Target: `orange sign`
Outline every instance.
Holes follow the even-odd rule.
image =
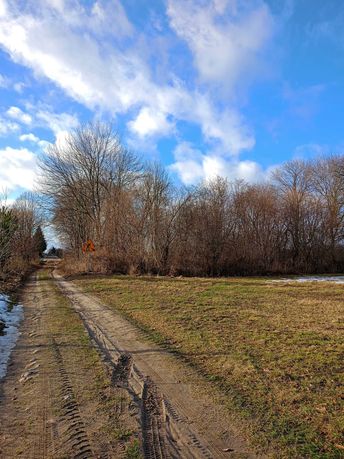
[[[92,240],[90,239],[88,239],[84,244],[83,242],[82,249],[83,253],[90,252],[94,252],[95,250],[95,246]]]

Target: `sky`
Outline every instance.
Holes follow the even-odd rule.
[[[285,161],[296,158],[304,159],[341,152],[344,141],[343,117],[344,97],[344,8],[342,0],[50,0],[0,0],[0,191],[6,191],[10,199],[37,187],[37,155],[43,154],[49,144],[57,142],[62,148],[66,133],[81,123],[94,120],[111,121],[125,144],[144,159],[158,161],[165,165],[176,183],[192,185],[219,175],[252,183],[266,180],[273,169]]]

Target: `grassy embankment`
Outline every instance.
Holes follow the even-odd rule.
[[[94,442],[112,444],[116,448],[122,453],[117,457],[124,457],[128,459],[139,459],[141,456],[139,443],[137,439],[137,434],[133,425],[129,426],[127,421],[118,411],[118,406],[130,403],[129,398],[123,395],[119,389],[112,387],[110,376],[104,365],[98,352],[93,346],[80,318],[73,309],[68,299],[63,295],[51,279],[49,270],[43,270],[38,272],[39,280],[47,282],[45,289],[49,292],[51,302],[46,331],[47,335],[56,342],[68,367],[76,395],[81,408],[83,409],[89,404],[96,406],[97,418],[104,420],[97,427],[95,419],[89,421],[94,424],[93,430]],[[55,407],[57,417],[61,414],[59,403]]]
[[[80,278],[74,281],[88,292],[96,295],[109,305],[120,311],[146,331],[152,339],[183,356],[220,389],[228,409],[240,419],[245,430],[251,434],[254,442],[273,451],[274,457],[305,458],[338,458],[344,456],[343,437],[343,362],[344,340],[343,322],[344,304],[344,286],[326,283],[269,283],[264,279],[249,278],[215,279],[183,278],[172,279],[167,278],[114,276],[109,278]]]

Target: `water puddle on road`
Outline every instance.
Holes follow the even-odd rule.
[[[14,347],[20,331],[18,330],[20,322],[23,316],[23,309],[22,305],[18,304],[14,296],[10,296],[0,293],[0,380],[6,375],[7,367],[11,352]]]

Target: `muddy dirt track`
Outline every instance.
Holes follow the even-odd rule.
[[[79,316],[110,376],[111,396],[119,394],[120,405],[114,407],[113,417],[120,410],[122,423],[133,432],[138,431],[137,437],[142,456],[129,456],[122,444],[105,437],[111,429],[111,414],[101,407],[104,394],[94,395],[89,389],[92,384],[92,368],[82,368],[82,360],[73,364],[73,348],[70,355],[65,354],[70,346],[58,334],[49,333],[50,296],[48,283],[34,277],[25,290],[22,298],[25,314],[21,337],[13,354],[8,374],[1,387],[0,414],[0,458],[20,457],[31,458],[65,457],[86,458],[96,457],[195,458],[250,458],[257,457],[231,427],[231,421],[225,409],[219,406],[199,382],[199,375],[192,369],[164,350],[148,341],[140,331],[117,313],[94,298],[83,293],[71,282],[62,278],[54,271],[53,282],[70,306]]]

